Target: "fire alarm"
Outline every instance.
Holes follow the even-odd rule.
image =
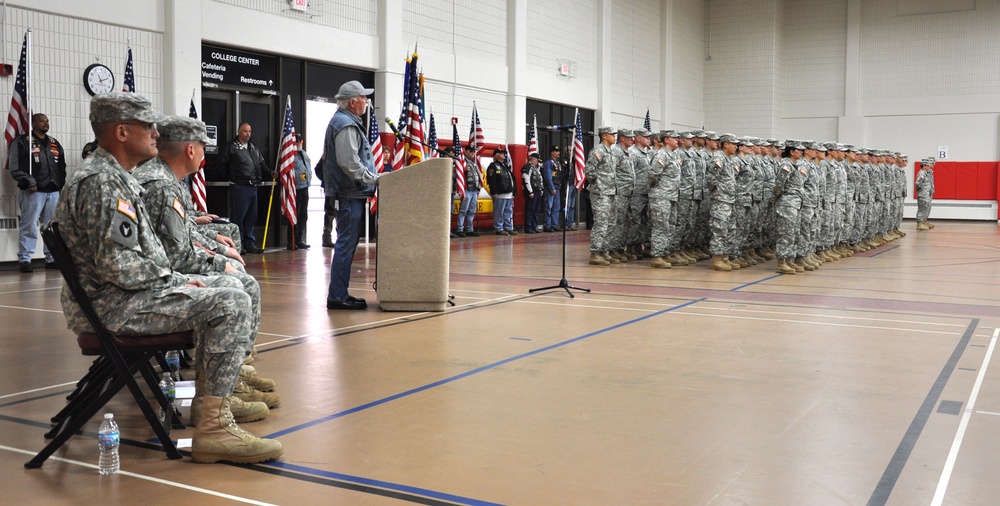
[[[13,68],[11,64],[0,64],[0,76],[9,76],[13,74]]]

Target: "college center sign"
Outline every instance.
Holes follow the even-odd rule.
[[[263,90],[275,90],[277,86],[277,58],[272,56],[258,54],[207,45],[203,45],[201,69],[203,86],[212,87],[245,87]]]

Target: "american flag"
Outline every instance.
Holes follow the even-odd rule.
[[[379,128],[374,105],[370,109],[368,140],[373,154],[375,168],[377,172],[384,172],[384,157]]]
[[[647,107],[647,110],[644,121],[643,126],[646,130],[651,132],[652,131],[650,115],[649,109]]]
[[[472,123],[470,127],[470,134],[469,145],[473,146],[476,165],[480,172],[483,186],[489,193],[489,188],[486,179],[485,169],[480,162],[481,157],[485,151],[485,136],[479,118],[476,106],[474,101],[472,117]]]
[[[429,158],[439,158],[438,149],[438,140],[433,113],[431,113],[429,119],[429,129],[427,145],[429,152],[428,154]]]
[[[423,160],[423,131],[421,111],[421,88],[422,74],[419,76],[412,76],[410,93],[411,93],[406,137],[408,146],[407,147],[408,156],[406,165],[412,165],[418,163]],[[412,59],[412,66],[415,70],[418,55],[414,53]]]
[[[200,212],[207,212],[205,179],[204,168],[205,161],[203,158],[199,171],[193,174],[191,184],[191,194],[194,205]],[[194,103],[194,99],[192,96],[189,109],[189,118],[198,119],[198,114]]]
[[[5,130],[5,138],[8,148],[15,138],[28,133],[30,122],[30,113],[28,100],[27,79],[27,60],[28,34],[26,33],[23,44],[18,65],[10,109]],[[9,165],[5,164],[5,168],[9,169]]]
[[[287,98],[283,131],[279,153],[278,166],[279,176],[283,190],[282,205],[282,212],[294,228],[297,221],[296,204],[296,193],[294,176],[295,158],[297,147],[291,109],[291,99],[289,94]]]
[[[533,115],[533,122],[529,131],[528,148],[527,154],[528,156],[539,153],[538,145],[537,132],[537,117]]]
[[[457,117],[452,120],[453,130],[453,144],[454,166],[456,181],[456,189],[461,199],[466,196],[466,188],[465,173],[466,165],[465,158],[462,152],[462,147],[457,127]]]
[[[124,79],[123,92],[135,92],[135,79],[133,65],[132,49],[129,46],[127,53],[127,60],[125,70]]]
[[[583,139],[583,131],[581,118],[578,107],[576,113],[575,129],[573,151],[575,186],[579,191],[583,188],[585,181],[585,157]]]

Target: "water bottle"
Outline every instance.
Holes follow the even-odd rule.
[[[174,381],[180,381],[179,371],[180,369],[180,355],[178,351],[174,350],[168,351],[165,355],[165,360],[168,366],[173,377]]]
[[[176,388],[170,372],[164,372],[161,380],[159,383],[159,387],[168,402],[168,409],[171,411],[176,395]],[[167,421],[169,416],[172,412],[167,413],[161,405],[159,412],[159,418],[161,423],[169,434],[170,429],[170,425]]]
[[[120,436],[119,429],[113,418],[113,413],[106,413],[103,421],[99,429],[98,437],[100,453],[99,460],[99,474],[104,475],[113,474],[118,472],[120,468],[120,462],[118,450],[120,441]]]

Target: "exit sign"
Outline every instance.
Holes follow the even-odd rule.
[[[308,6],[308,0],[289,0],[290,5],[292,9],[305,12]]]

